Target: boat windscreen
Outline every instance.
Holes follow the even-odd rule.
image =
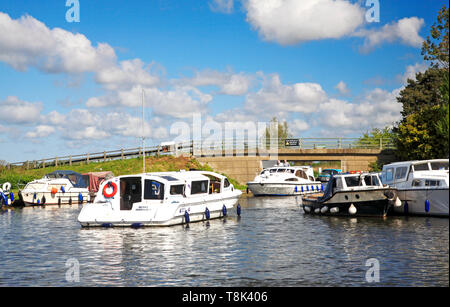
[[[46,175],[47,178],[52,179],[64,178],[69,179],[74,187],[79,188],[86,188],[87,184],[82,175],[78,173],[71,171],[55,171]]]

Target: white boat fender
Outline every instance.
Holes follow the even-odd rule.
[[[304,206],[303,208],[305,212],[310,213],[311,212],[311,208],[308,206]]]
[[[317,214],[320,213],[320,209],[318,208],[313,211]]]
[[[225,203],[222,208],[223,217],[224,216],[228,215],[227,214],[227,209],[225,205]]]
[[[323,214],[327,212],[328,211],[328,207],[326,206],[325,206],[321,208],[320,212]]]
[[[396,207],[400,207],[401,205],[402,204],[400,199],[398,198],[400,197],[396,197],[396,199],[394,203],[395,208]]]
[[[11,188],[11,183],[7,182],[5,182],[2,187],[3,191],[1,192],[5,191],[9,191]]]
[[[187,210],[186,209],[184,214],[185,222],[185,223],[189,223],[190,221],[190,219],[189,214]]]
[[[356,214],[357,210],[355,206],[352,204],[351,204],[348,210],[348,212],[352,215]]]
[[[210,218],[210,212],[208,208],[206,206],[205,213],[205,217],[208,221]]]
[[[334,207],[330,209],[330,213],[338,213],[339,211],[339,207]]]

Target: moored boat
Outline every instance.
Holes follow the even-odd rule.
[[[383,183],[391,186],[397,188],[399,197],[402,202],[401,206],[394,209],[397,214],[412,215],[435,216],[449,217],[449,159],[433,159],[431,160],[405,161],[388,164],[383,166],[382,174],[381,178]]]
[[[264,170],[258,175],[257,175],[253,181],[247,183],[247,188],[256,196],[281,196],[298,195],[323,191],[322,183],[315,180],[312,167],[308,166],[275,166]]]
[[[233,208],[242,192],[235,189],[225,176],[213,172],[203,171],[181,171],[177,172],[147,173],[133,175],[119,176],[107,180],[100,185],[99,192],[92,203],[84,205],[78,217],[79,222],[83,227],[98,226],[129,226],[133,227],[144,226],[167,226],[212,219],[226,216],[228,211]],[[238,206],[237,211],[240,215],[240,207]]]
[[[341,216],[378,216],[382,217],[386,216],[393,206],[400,206],[400,200],[398,199],[396,189],[384,186],[381,182],[377,173],[356,173],[354,174],[339,174],[332,177],[327,185],[323,195],[307,195],[302,198],[302,206],[305,213],[322,215]]]
[[[86,183],[81,174],[71,171],[63,170],[59,170],[51,173],[47,174],[41,179],[34,180],[28,183],[23,189],[19,191],[19,197],[25,206],[44,205],[82,204],[89,201],[89,191]]]

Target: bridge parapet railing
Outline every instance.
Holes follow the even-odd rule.
[[[366,140],[359,138],[290,138],[290,140],[298,140],[298,142],[293,142],[296,146],[286,144],[286,139],[275,138],[271,139],[262,138],[258,139],[237,139],[199,140],[193,140],[175,143],[171,146],[154,145],[145,147],[145,155],[173,154],[177,155],[182,154],[189,154],[195,156],[199,156],[207,154],[221,155],[246,154],[274,153],[279,149],[375,149],[381,150],[386,149],[394,149],[394,144],[392,140],[385,138]],[[56,166],[75,163],[83,163],[140,157],[144,154],[141,147],[72,155],[19,162],[7,163],[8,168],[16,166],[27,168],[43,168],[47,166]]]

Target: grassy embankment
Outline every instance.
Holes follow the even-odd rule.
[[[142,158],[133,158],[135,159],[115,160],[103,162],[90,162],[89,164],[83,163],[70,166],[68,165],[27,170],[21,167],[16,167],[10,170],[4,168],[0,168],[0,187],[5,182],[10,182],[12,186],[12,191],[16,197],[19,189],[32,180],[41,178],[46,174],[56,170],[72,170],[79,173],[106,171],[112,171],[115,176],[142,173]],[[146,157],[146,172],[152,172],[173,171],[194,169],[211,171],[215,171],[208,164],[203,165],[194,158],[187,157],[159,156]],[[235,180],[227,176],[229,180],[237,189],[243,190],[247,189],[245,185],[241,185]]]

